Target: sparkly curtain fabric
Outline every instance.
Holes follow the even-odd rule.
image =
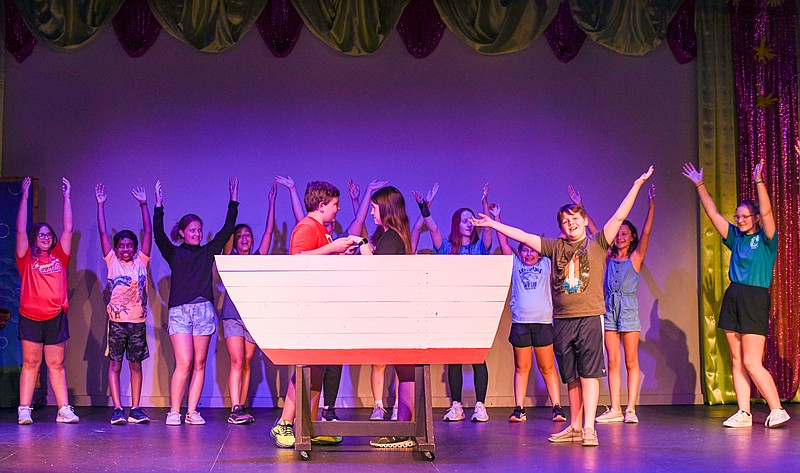
[[[560,4],[560,0],[545,0],[511,1],[504,2],[475,0],[433,0],[443,21],[454,34],[471,47],[482,54],[501,54],[519,51],[528,48],[544,30],[556,15]]]
[[[315,35],[337,51],[354,56],[370,54],[376,51],[387,39],[394,30],[405,7],[409,0],[293,0],[293,4],[304,21],[307,28]]]
[[[127,54],[131,57],[136,58],[141,56],[154,44],[162,28],[150,10],[147,0],[126,0],[116,16],[111,21],[118,40]]]
[[[162,26],[169,34],[183,42],[201,51],[208,52],[221,52],[233,46],[247,33],[261,13],[267,0],[148,0],[152,12]]]
[[[695,30],[695,0],[686,0],[680,7],[667,28],[667,42],[674,56],[679,64],[685,64],[689,62],[697,56],[697,36]]]
[[[397,25],[397,30],[403,41],[409,54],[418,59],[424,58],[430,55],[438,45],[445,29],[445,25],[440,16],[432,0],[411,0],[403,12]]]
[[[573,17],[578,26],[594,41],[621,54],[641,56],[657,47],[665,37],[668,24],[683,0],[569,0]]]
[[[766,350],[765,365],[775,379],[781,398],[793,398],[798,389],[800,366],[800,315],[797,308],[800,294],[800,268],[798,259],[800,223],[798,216],[798,183],[800,179],[797,154],[793,148],[796,142],[798,113],[796,45],[795,32],[795,1],[755,0],[751,2],[732,2],[729,6],[736,95],[738,111],[739,149],[739,199],[751,199],[756,197],[752,171],[759,159],[766,159],[765,181],[772,203],[779,236],[779,247],[771,290],[772,306]]]
[[[302,30],[303,22],[290,0],[269,0],[256,22],[257,27],[264,42],[275,57],[282,58],[288,56],[296,44]]]
[[[569,5],[568,0],[563,0],[556,15],[545,30],[544,34],[550,46],[558,60],[564,63],[567,63],[576,57],[582,46],[586,38],[586,34],[577,26],[573,19]]]
[[[124,0],[50,0],[46,1],[14,0],[22,18],[36,39],[40,42],[61,50],[73,50],[85,46],[100,31],[107,25],[120,9]]]
[[[5,22],[4,20],[5,32],[4,37],[6,49],[13,55],[18,63],[21,63],[31,55],[37,42],[25,24],[19,13],[13,0],[4,0],[5,14]]]

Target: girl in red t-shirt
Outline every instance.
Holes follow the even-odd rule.
[[[69,404],[64,363],[66,341],[69,337],[67,316],[68,300],[67,269],[71,252],[73,218],[70,194],[71,186],[67,178],[62,178],[63,214],[63,229],[59,240],[50,224],[34,223],[26,234],[29,195],[31,179],[27,177],[23,180],[21,197],[16,224],[16,263],[21,279],[19,334],[21,340],[23,361],[20,379],[20,405],[18,409],[18,424],[27,425],[33,422],[31,415],[31,402],[43,355],[46,363],[49,379],[59,407],[56,422],[77,423],[79,419]]]

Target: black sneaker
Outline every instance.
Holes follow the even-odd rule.
[[[239,405],[235,405],[232,410],[227,420],[228,423],[237,425],[246,424],[250,422],[248,415],[244,412],[243,407]]]
[[[329,408],[324,408],[323,407],[321,416],[323,421],[339,421],[340,419],[336,414],[335,408],[333,407],[327,407]]]
[[[249,424],[255,422],[255,419],[253,415],[249,413],[244,405],[241,406],[241,407],[244,414],[247,419],[247,424]]]
[[[520,406],[516,406],[512,414],[507,421],[512,422],[524,422],[527,420],[526,413],[525,409]]]
[[[128,422],[138,424],[145,424],[150,422],[150,419],[145,413],[141,407],[132,407],[129,412]]]
[[[565,422],[566,420],[565,414],[563,408],[558,404],[557,404],[553,406],[552,411],[552,418],[553,422]]]
[[[123,425],[127,423],[127,422],[124,416],[124,412],[122,408],[114,408],[113,411],[111,422],[112,425]]]

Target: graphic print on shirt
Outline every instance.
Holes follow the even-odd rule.
[[[527,291],[536,289],[541,279],[542,269],[540,265],[534,266],[522,266],[518,272],[523,289]]]
[[[559,282],[558,289],[562,290],[568,294],[585,292],[589,282],[589,263],[586,243],[583,247],[575,251],[571,257],[559,268]]]
[[[32,268],[33,270],[38,272],[43,275],[47,274],[58,273],[62,271],[62,268],[60,260],[52,256],[50,256],[49,262],[43,262],[36,258],[33,259]]]
[[[146,318],[147,302],[146,283],[146,274],[138,274],[138,278],[135,282],[131,276],[125,275],[121,275],[108,280],[111,295],[107,309],[110,318],[118,320],[130,318],[131,308],[135,306],[137,309],[141,306],[141,315],[138,317],[142,319]]]
[[[760,241],[760,235],[756,235],[750,242],[750,248],[756,250],[754,249],[758,249]]]

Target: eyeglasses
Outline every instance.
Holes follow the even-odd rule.
[[[50,239],[54,236],[53,235],[52,233],[40,233],[42,234],[37,234],[37,238],[40,240]]]
[[[734,215],[734,217],[733,217],[735,221],[745,220],[750,218],[753,216],[751,215]]]

